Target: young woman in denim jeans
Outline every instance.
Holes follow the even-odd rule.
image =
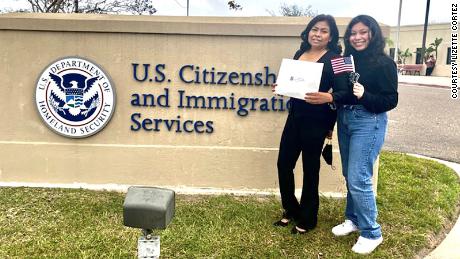
[[[398,94],[397,89],[398,83],[396,63],[383,52],[385,45],[381,30],[376,20],[368,15],[359,15],[351,20],[344,34],[345,56],[354,55],[355,69],[360,76],[357,83],[351,84],[349,89],[338,89],[333,95],[333,100],[338,104],[338,138],[341,157],[343,174],[346,180],[347,188],[347,201],[345,215],[345,222],[332,228],[333,235],[344,236],[359,230],[360,236],[351,251],[361,254],[371,253],[383,240],[380,226],[377,222],[377,209],[375,196],[373,190],[372,180],[374,163],[383,145],[387,126],[387,111],[395,108],[398,102]]]
[[[395,108],[398,102],[398,94],[397,89],[398,81],[396,64],[384,52],[385,45],[381,30],[376,20],[368,15],[359,15],[351,20],[344,35],[345,52],[344,56],[354,55],[355,72],[360,75],[357,83],[351,80],[348,88],[339,88],[342,86],[337,84],[327,102],[335,102],[338,107],[337,125],[339,146],[342,164],[342,171],[346,180],[347,190],[347,201],[345,213],[345,222],[332,228],[333,235],[344,236],[356,231],[360,231],[360,235],[356,243],[351,250],[360,254],[370,254],[383,240],[380,226],[377,222],[377,208],[372,183],[373,169],[374,163],[383,145],[387,126],[387,111]],[[314,100],[319,93],[309,94],[309,99]],[[350,79],[356,78],[354,73],[349,73]]]

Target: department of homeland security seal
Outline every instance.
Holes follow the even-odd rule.
[[[61,135],[72,138],[82,138],[90,136],[96,133],[104,128],[110,120],[115,108],[115,93],[109,78],[99,66],[85,59],[73,57],[58,60],[50,64],[43,72],[37,81],[35,98],[38,111],[45,124],[55,132]]]

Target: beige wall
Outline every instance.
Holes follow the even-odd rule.
[[[272,73],[277,73],[281,58],[291,58],[300,43],[299,35],[309,18],[264,17],[254,18],[169,17],[37,14],[10,14],[0,16],[0,61],[2,69],[0,80],[0,122],[0,182],[67,183],[105,183],[245,189],[277,189],[276,163],[280,138],[287,112],[271,112],[250,111],[248,116],[242,117],[230,110],[177,109],[177,90],[185,90],[188,94],[210,96],[225,96],[270,98],[272,94],[269,86],[260,86],[185,84],[178,77],[179,67],[189,64],[229,72],[263,72],[266,65]],[[96,135],[82,139],[70,139],[53,133],[39,117],[34,100],[36,80],[46,66],[57,59],[69,56],[77,56],[91,60],[103,68],[111,77],[116,93],[116,108],[110,123]],[[143,118],[171,119],[213,121],[213,134],[205,134],[168,132],[164,127],[158,132],[130,131],[132,113],[141,113]],[[133,79],[132,63],[165,64],[165,72],[171,83],[140,83]],[[332,172],[330,167],[322,167],[320,188],[322,192],[343,193],[344,189],[335,137],[335,159],[336,171]],[[162,95],[165,87],[170,91],[170,108],[130,106],[132,93]],[[348,19],[337,19],[342,35]],[[297,172],[297,183],[301,182],[301,166],[299,162]]]
[[[437,62],[432,75],[435,76],[450,76],[450,65],[446,64],[447,60],[448,47],[450,47],[451,41],[451,31],[449,23],[444,23],[440,24],[429,24],[428,26],[426,38],[426,47],[429,47],[430,43],[433,43],[436,38],[441,38],[443,39],[438,48]],[[400,27],[400,48],[403,52],[409,47],[409,51],[413,53],[412,57],[406,58],[406,64],[415,64],[416,60],[416,49],[422,47],[423,31],[423,25],[408,25]],[[391,27],[390,38],[396,45],[397,27]]]

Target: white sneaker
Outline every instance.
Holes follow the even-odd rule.
[[[369,254],[378,246],[382,243],[383,239],[383,237],[381,237],[377,239],[370,239],[360,236],[357,241],[355,245],[352,247],[352,251],[359,254]]]
[[[345,222],[332,228],[332,233],[336,236],[345,236],[353,232],[358,231],[358,227],[350,220],[346,219]]]

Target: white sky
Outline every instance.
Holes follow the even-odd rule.
[[[372,16],[377,20],[382,23],[393,26],[397,25],[399,4],[400,0],[310,0],[306,1],[296,0],[237,0],[235,1],[243,7],[242,11],[229,10],[227,3],[229,0],[189,0],[189,12],[191,16],[267,16],[271,15],[265,10],[272,10],[279,14],[279,7],[283,2],[289,5],[294,4],[304,7],[311,5],[312,9],[320,13],[330,14],[337,17],[353,17],[359,14],[367,14]],[[402,0],[402,4],[401,25],[414,24],[423,24],[425,16],[426,0]],[[451,6],[452,3],[459,3],[460,0],[431,0],[430,8],[429,21],[431,23],[450,22]],[[152,0],[154,6],[159,11],[154,15],[168,15],[185,16],[186,12],[187,0]],[[0,9],[5,8],[17,8],[30,6],[26,0],[0,0]]]

